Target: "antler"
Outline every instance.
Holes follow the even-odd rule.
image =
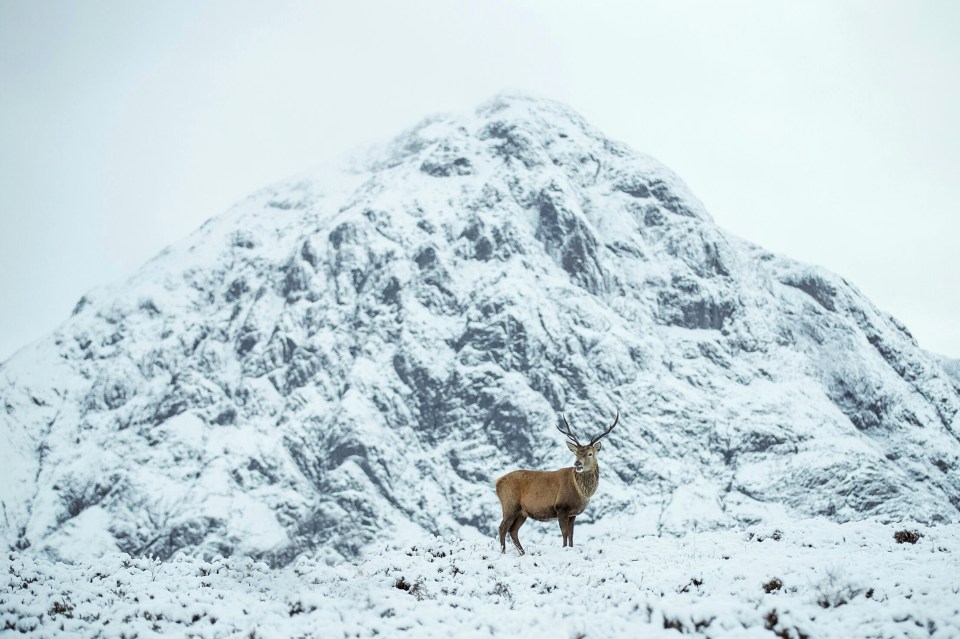
[[[591,446],[595,444],[600,440],[611,432],[613,428],[617,425],[619,418],[619,411],[617,411],[615,419],[611,425],[602,433],[592,438],[590,442]]]
[[[567,436],[568,439],[577,446],[580,447],[581,445],[571,428],[564,415],[561,413],[560,415],[566,427],[566,431],[558,425],[557,428],[560,432]]]

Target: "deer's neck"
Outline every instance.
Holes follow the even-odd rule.
[[[574,479],[577,490],[585,499],[589,499],[596,491],[599,480],[599,468],[597,465],[593,471],[574,473]]]

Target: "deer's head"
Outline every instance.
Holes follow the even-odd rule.
[[[564,415],[560,415],[566,428],[564,429],[558,425],[558,430],[568,437],[566,444],[568,449],[576,455],[576,460],[574,464],[574,469],[577,473],[594,471],[597,467],[597,455],[601,448],[601,439],[611,432],[618,422],[619,416],[618,412],[613,422],[605,431],[591,439],[589,443],[585,445],[581,444],[573,432]]]

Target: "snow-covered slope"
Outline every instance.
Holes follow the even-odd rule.
[[[116,550],[167,557],[179,549],[206,555],[246,554],[281,566],[310,548],[329,560],[354,556],[372,544],[399,543],[433,534],[471,538],[493,535],[500,518],[491,480],[511,468],[566,466],[569,455],[553,425],[561,409],[582,434],[598,430],[620,409],[622,422],[604,443],[599,491],[578,525],[628,536],[696,530],[817,515],[843,521],[872,516],[933,522],[953,520],[960,509],[960,392],[939,361],[919,348],[907,330],[836,275],[770,253],[721,231],[679,178],[657,162],[607,138],[562,105],[520,96],[500,96],[467,117],[432,117],[348,167],[260,191],[151,261],[127,282],[84,296],[69,320],[51,337],[20,351],[0,368],[0,451],[2,466],[0,535],[7,546],[69,559]],[[529,524],[521,534],[547,530],[557,544],[560,532]]]
[[[954,381],[954,383],[960,385],[960,360],[953,359],[942,356],[935,355],[935,359],[938,360],[945,371]]]
[[[331,567],[306,556],[277,571],[243,558],[204,560],[179,556],[167,562],[119,555],[68,565],[17,553],[0,559],[0,628],[19,631],[21,636],[256,637],[394,637],[414,633],[419,637],[676,637],[680,634],[733,639],[749,638],[954,637],[960,635],[956,555],[960,550],[960,526],[920,527],[917,544],[895,542],[896,529],[871,522],[839,524],[805,520],[783,530],[765,529],[690,534],[682,538],[651,536],[636,540],[595,537],[585,547],[536,549],[524,557],[502,555],[491,541],[477,543],[426,538],[414,546]]]

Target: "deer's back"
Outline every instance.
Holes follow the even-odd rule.
[[[501,503],[518,503],[525,515],[534,519],[544,521],[557,518],[556,509],[558,503],[567,501],[574,496],[565,494],[575,489],[571,483],[572,467],[552,471],[522,470],[513,471],[499,478],[496,482],[496,490]]]

